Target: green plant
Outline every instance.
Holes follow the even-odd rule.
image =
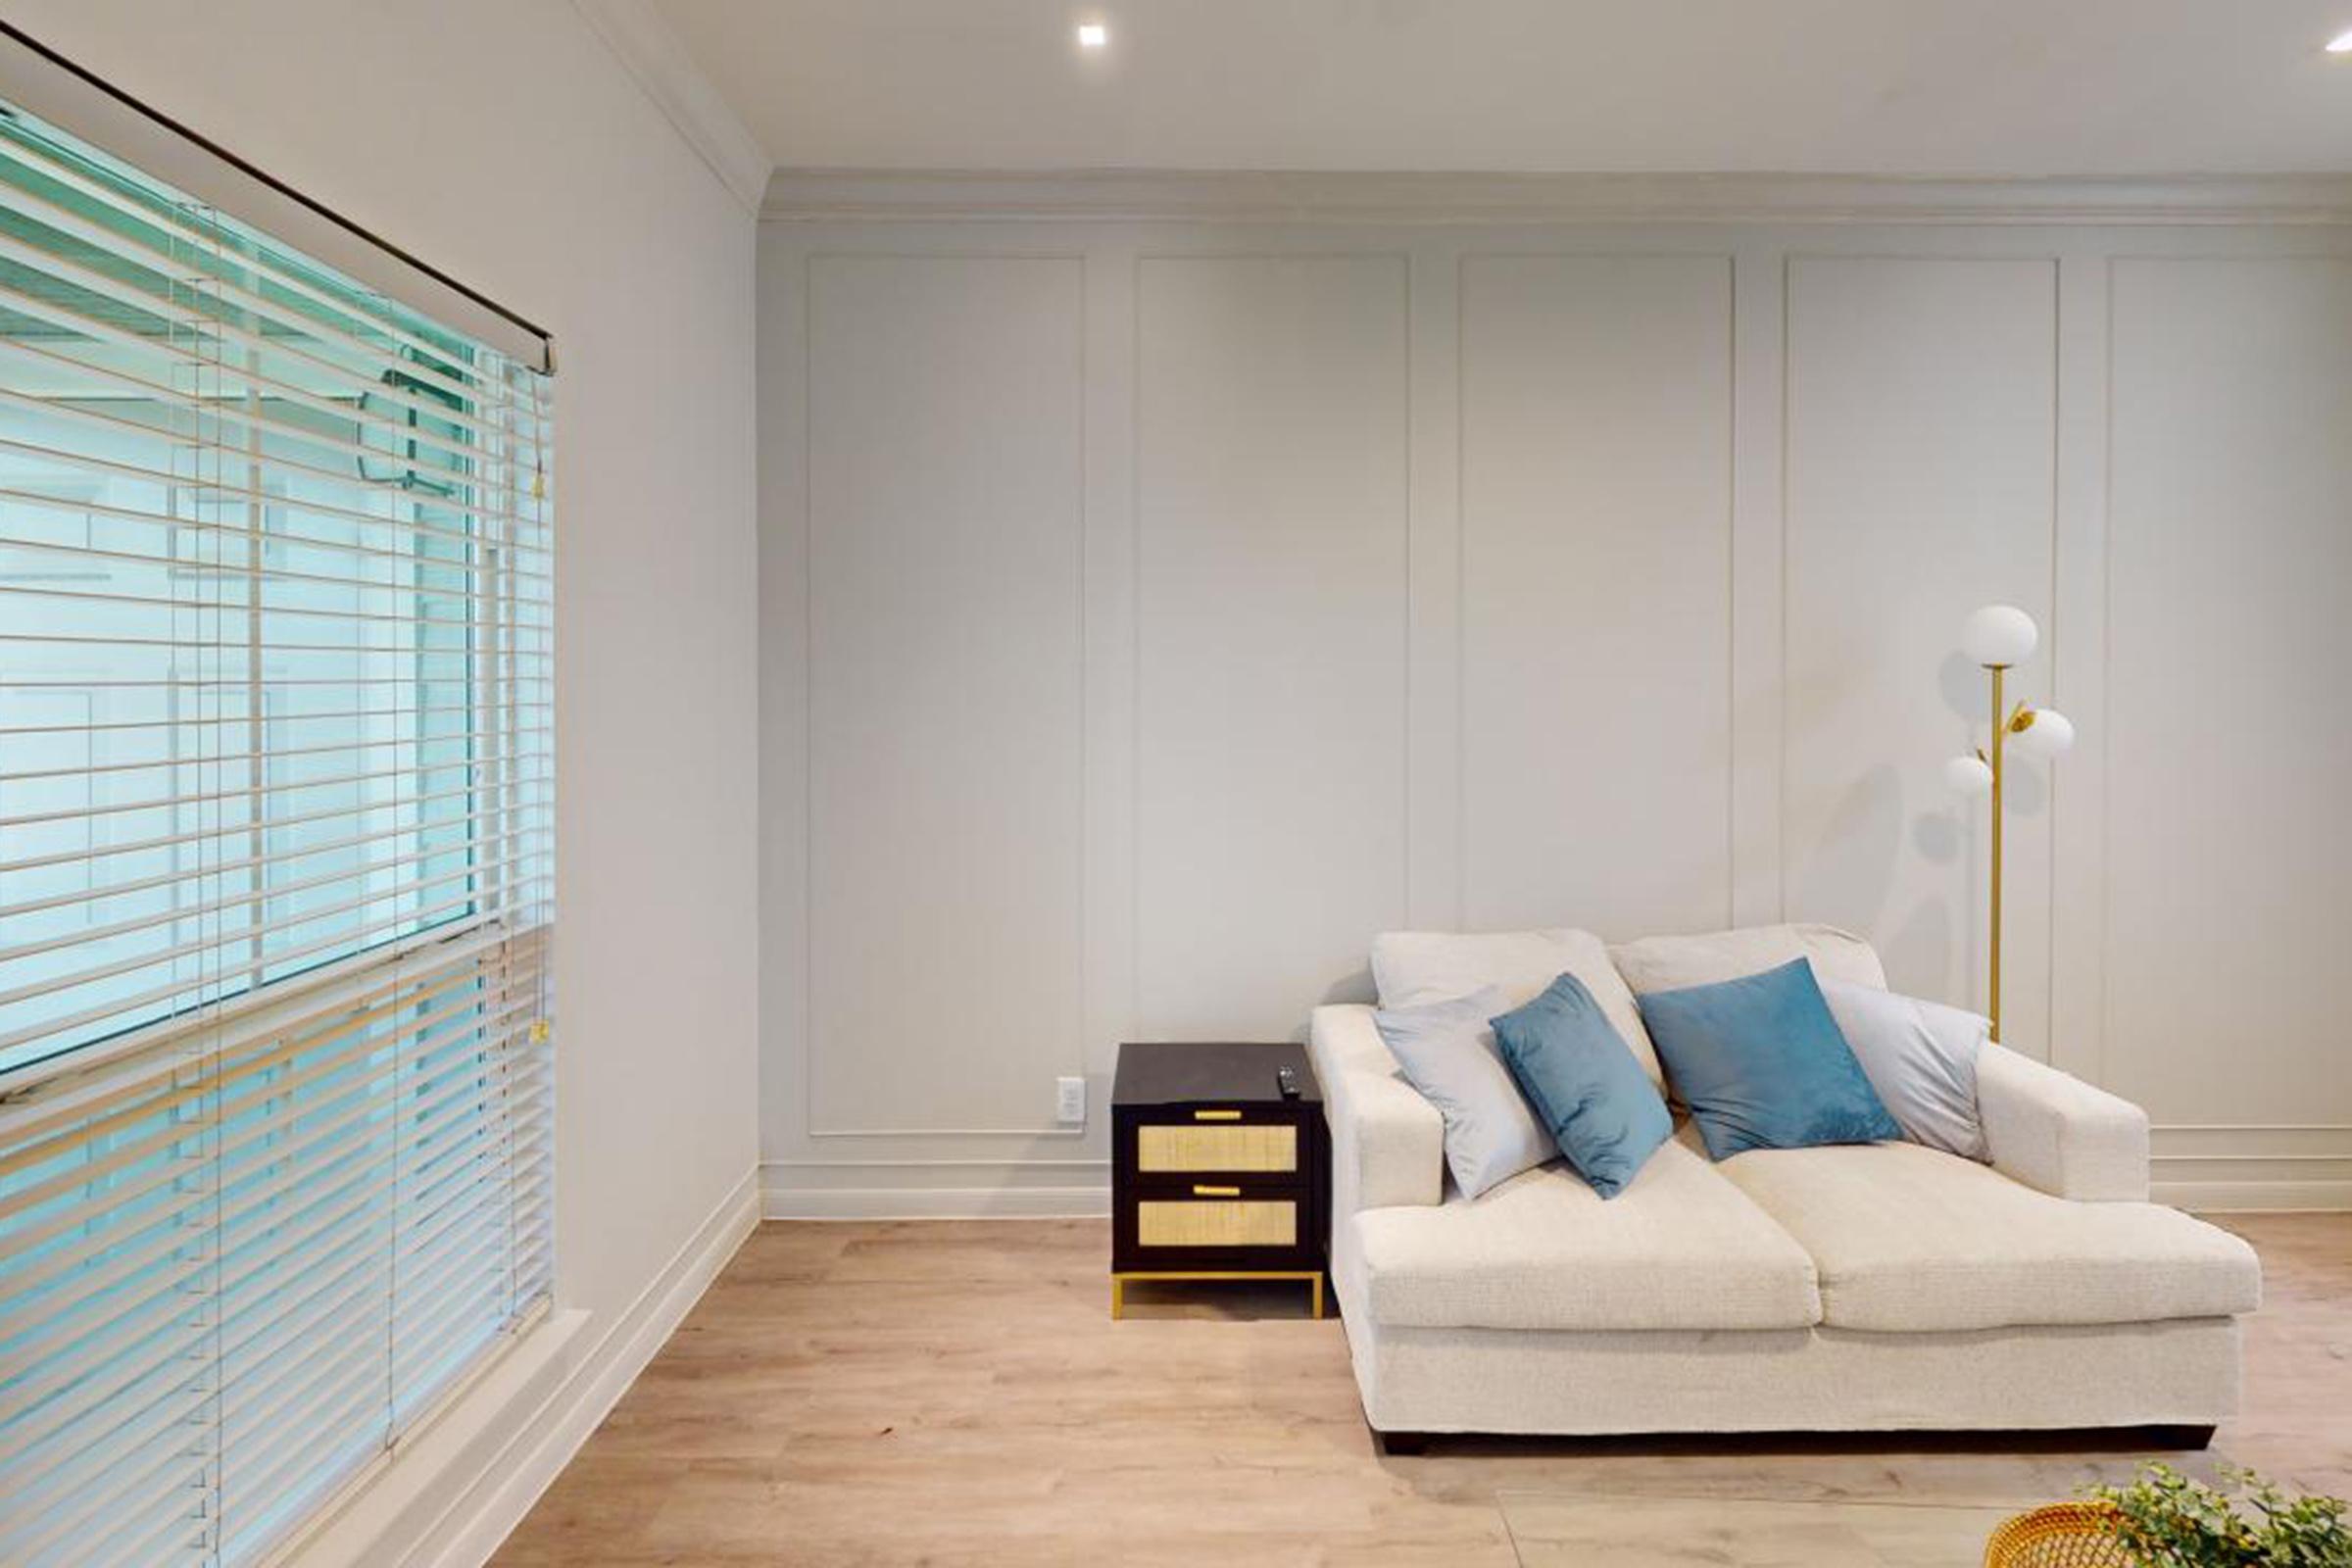
[[[2138,1563],[2150,1568],[2352,1568],[2352,1506],[2340,1498],[2313,1495],[2290,1497],[2255,1472],[2222,1465],[2220,1487],[2206,1485],[2153,1462],[2128,1487],[2092,1487],[2085,1492],[2110,1503],[2117,1510],[2111,1528]]]

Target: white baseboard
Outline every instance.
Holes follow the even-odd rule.
[[[585,1311],[562,1311],[516,1347],[512,1367],[502,1364],[332,1516],[306,1537],[287,1568],[480,1568],[544,1493],[750,1234],[758,1222],[758,1172],[748,1170],[638,1297],[596,1334]]]
[[[772,1220],[822,1220],[1095,1218],[1109,1214],[1108,1170],[1104,1162],[1070,1160],[992,1164],[957,1161],[893,1163],[846,1161],[835,1165],[772,1161],[761,1167],[761,1217]]]
[[[2152,1133],[2152,1195],[2161,1202],[2210,1212],[2352,1210],[2352,1126],[2249,1127],[2230,1126],[2158,1126]]]
[[[2256,1181],[2158,1181],[2152,1183],[2151,1196],[2155,1201],[2180,1208],[2208,1213],[2305,1211],[2329,1212],[2352,1210],[2352,1180]]]
[[[1096,1218],[1109,1214],[1108,1189],[765,1189],[761,1195],[761,1217],[768,1220],[823,1220]]]

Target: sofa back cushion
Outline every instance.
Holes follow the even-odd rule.
[[[1778,968],[1799,957],[1810,959],[1818,979],[1886,989],[1887,983],[1877,954],[1865,939],[1836,927],[1819,924],[1781,924],[1691,935],[1652,936],[1610,948],[1607,952],[1625,985],[1636,996],[1715,984]]]
[[[1378,935],[1372,944],[1371,966],[1382,1008],[1399,1008],[1458,998],[1492,985],[1501,994],[1497,1013],[1517,1008],[1538,998],[1564,972],[1577,976],[1653,1084],[1662,1082],[1662,1073],[1634,998],[1601,940],[1588,932],[1567,927],[1504,933],[1388,932]]]

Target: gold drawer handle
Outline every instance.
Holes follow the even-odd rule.
[[[1198,1121],[1240,1121],[1244,1113],[1238,1109],[1200,1109],[1194,1112],[1194,1119]]]
[[[1235,1198],[1241,1196],[1241,1189],[1235,1186],[1205,1185],[1196,1184],[1192,1187],[1193,1196],[1202,1198]]]

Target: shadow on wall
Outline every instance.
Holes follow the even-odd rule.
[[[1796,919],[1821,919],[1852,928],[1875,939],[1894,989],[1933,996],[1939,992],[1949,956],[1938,938],[1948,938],[1950,921],[1943,898],[1932,896],[1906,916],[1891,909],[1907,825],[1917,828],[1940,822],[1940,836],[1958,840],[1966,833],[1954,811],[1925,808],[1916,812],[1905,801],[1902,771],[1890,762],[1881,762],[1853,781],[1837,803],[1818,841],[1789,891],[1788,911]],[[1918,981],[1931,982],[1923,993]]]
[[[1977,1005],[1971,979],[1984,967],[1984,887],[1980,868],[1987,852],[1987,806],[1948,795],[1940,785],[1940,752],[1934,769],[1883,761],[1867,770],[1844,792],[1789,894],[1791,918],[1828,920],[1868,934],[1879,949],[1891,986],[1898,992]],[[1983,746],[1988,719],[1984,672],[1962,654],[1953,653],[1938,669],[1937,688],[1952,724],[1951,756]],[[2044,815],[2051,806],[2047,775],[2037,768],[2010,769],[2005,785],[2011,824]],[[1897,884],[1907,842],[1915,873],[1923,867],[1940,890],[1905,899]]]
[[[1929,760],[1884,760],[1869,768],[1844,791],[1788,894],[1788,918],[1836,923],[1869,936],[1879,951],[1893,990],[1963,1005],[1982,1005],[1974,985],[1984,964],[1984,860],[1987,853],[1987,804],[1950,796],[1941,783],[1940,760],[1984,746],[1987,721],[1985,673],[1957,651],[1938,668],[1937,690],[1951,722],[1952,744]],[[2045,815],[2052,806],[2048,774],[2039,767],[2016,766],[2007,772],[2005,808],[2012,825]],[[1322,1004],[1373,1004],[1377,995],[1368,965],[1333,980],[1319,1000]],[[1945,890],[1904,898],[1897,890],[1907,841],[1914,877]],[[1654,933],[1602,931],[1608,939],[1620,941]],[[1594,925],[1564,913],[1556,923]],[[1916,799],[1906,796],[1906,775],[1915,781]],[[1303,1021],[1293,1036],[1304,1038]]]
[[[1906,801],[1903,769],[1884,761],[1858,777],[1839,800],[1790,897],[1791,917],[1825,919],[1869,935],[1880,952],[1891,987],[1901,993],[1958,1002],[1965,997],[1945,997],[1957,957],[1964,966],[1974,956],[1954,953],[1954,943],[1967,944],[1976,886],[1969,871],[1980,835],[1963,803],[1945,799]],[[1896,879],[1907,838],[1916,858],[1948,873],[1936,879],[1950,891],[1930,893],[1899,908]]]
[[[1368,964],[1333,982],[1319,1000],[1319,1004],[1373,1004],[1377,1003],[1376,989]],[[1304,1042],[1307,1032],[1306,1022],[1302,1019],[1292,1031],[1292,1040]]]

